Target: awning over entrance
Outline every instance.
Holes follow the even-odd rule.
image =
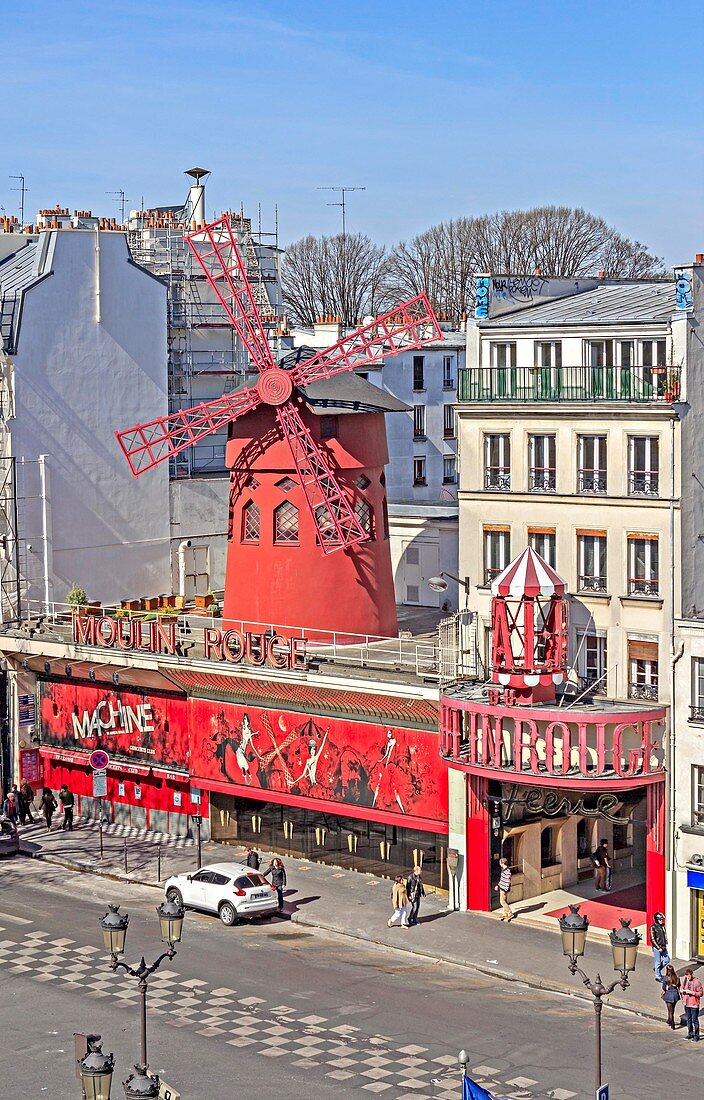
[[[399,698],[383,695],[351,691],[340,691],[306,684],[253,679],[189,670],[169,670],[169,677],[189,694],[209,698],[219,698],[268,707],[277,706],[306,713],[313,708],[316,713],[364,715],[375,720],[404,725],[438,728],[438,704],[432,700]]]

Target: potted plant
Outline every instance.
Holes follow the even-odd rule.
[[[67,594],[66,601],[74,613],[80,614],[85,613],[87,601],[87,594],[84,588],[80,587],[75,581]]]
[[[679,370],[670,369],[665,380],[664,391],[664,397],[666,402],[670,402],[678,400],[680,395],[680,387]]]

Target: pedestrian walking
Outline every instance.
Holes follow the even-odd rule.
[[[59,794],[59,798],[64,814],[64,821],[62,826],[62,830],[73,831],[73,819],[75,799],[73,794],[69,789],[65,782],[60,789]]]
[[[608,851],[608,841],[603,838],[594,853],[592,859],[595,868],[594,877],[595,885],[596,889],[605,891],[610,888],[610,882],[611,860]]]
[[[27,808],[24,796],[20,788],[19,790],[15,784],[11,789],[14,795],[18,810],[18,814],[19,824],[23,825],[26,823],[27,813]]]
[[[675,1005],[680,1001],[680,980],[674,968],[668,964],[665,970],[664,978],[662,984],[662,990],[661,997],[665,1002],[667,1010],[667,1024],[672,1029],[676,1029],[675,1016]]]
[[[654,920],[650,929],[650,936],[654,962],[654,972],[656,981],[662,984],[663,978],[662,969],[671,961],[668,949],[668,941],[665,926],[665,915],[658,911],[654,916]]]
[[[680,986],[680,990],[685,1012],[688,1033],[685,1039],[698,1042],[700,1038],[699,1023],[699,1010],[704,988],[700,980],[695,977],[691,968],[687,968]]]
[[[278,908],[279,912],[283,912],[284,902],[283,890],[287,883],[286,871],[282,860],[275,856],[270,862],[267,869],[264,873],[264,877],[270,878],[272,884],[276,889],[278,897]]]
[[[245,864],[254,870],[258,871],[261,865],[261,859],[257,851],[250,846],[246,849]]]
[[[387,923],[389,928],[400,924],[401,927],[409,927],[407,910],[408,902],[408,896],[405,883],[402,876],[396,876],[393,883],[391,895],[392,899],[393,914]]]
[[[8,794],[3,803],[3,812],[7,820],[17,829],[19,821],[19,806],[13,789]]]
[[[35,793],[29,782],[25,780],[21,785],[20,790],[22,795],[26,818],[28,818],[30,824],[34,824],[34,818],[32,812],[34,808],[34,803]],[[25,825],[25,820],[21,819],[21,823]]]
[[[52,826],[52,819],[57,807],[57,803],[52,791],[49,787],[44,787],[40,802],[40,810],[44,817],[47,830],[51,832]]]
[[[502,912],[501,921],[505,920],[509,922],[513,919],[514,915],[508,903],[508,895],[511,889],[512,873],[507,859],[502,857],[499,862],[501,870],[499,882],[495,889],[498,892],[501,904]]]
[[[426,896],[422,880],[422,868],[419,866],[415,866],[406,883],[406,890],[410,906],[408,921],[409,926],[413,926],[417,925],[421,899]]]

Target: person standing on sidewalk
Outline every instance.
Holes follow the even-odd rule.
[[[682,999],[685,1011],[688,1033],[685,1039],[698,1042],[700,1038],[699,1023],[699,1010],[704,988],[700,980],[695,977],[691,968],[687,968],[680,987]]]
[[[415,866],[412,873],[409,877],[406,884],[406,890],[410,905],[410,909],[408,919],[409,926],[417,925],[421,899],[425,896],[425,892],[422,880],[422,870],[420,866]]]
[[[59,800],[64,812],[64,821],[62,827],[63,830],[73,831],[73,819],[75,799],[73,794],[69,789],[66,784],[63,784],[59,793]]]
[[[269,877],[272,884],[276,889],[278,897],[278,908],[279,912],[283,912],[284,902],[283,890],[287,883],[286,871],[282,860],[275,856],[270,862],[268,868],[264,873],[264,877]]]
[[[662,969],[671,962],[668,947],[668,942],[665,927],[665,915],[658,911],[654,916],[654,920],[650,930],[651,943],[654,961],[654,972],[656,981],[662,983],[663,979]]]
[[[18,802],[15,795],[14,790],[11,790],[5,799],[3,805],[3,811],[6,818],[16,829],[19,822],[19,809]]]
[[[408,897],[405,884],[402,876],[396,876],[392,888],[392,904],[394,912],[392,916],[387,922],[389,929],[399,923],[401,927],[409,927],[407,911]]]
[[[25,811],[25,817],[29,819],[29,824],[34,824],[34,818],[32,814],[32,809],[34,809],[34,801],[35,793],[29,782],[26,779],[21,785],[20,790],[23,800]],[[25,819],[20,822],[25,825]]]
[[[57,804],[51,789],[45,786],[40,803],[40,810],[45,819],[47,831],[51,831],[52,827],[52,821],[53,815],[57,808]]]
[[[509,922],[513,919],[514,915],[508,903],[508,895],[511,889],[512,873],[507,859],[502,857],[499,862],[501,870],[499,882],[495,889],[499,894],[502,910],[501,921],[505,920]]]
[[[246,849],[245,864],[257,872],[259,870],[261,863],[260,855],[251,846]]]
[[[661,998],[665,1001],[667,1012],[667,1024],[672,1029],[676,1029],[675,1016],[675,1006],[680,999],[680,981],[678,976],[672,965],[667,965],[662,984],[662,989]]]

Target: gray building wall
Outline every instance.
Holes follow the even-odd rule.
[[[682,266],[677,270],[688,272],[692,275],[692,310],[673,319],[673,345],[677,361],[684,360],[685,364],[683,400],[679,407],[681,438],[682,487],[681,510],[681,599],[682,615],[689,617],[704,610],[704,319],[704,264]]]
[[[25,291],[17,350],[15,355],[16,417],[10,424],[12,455],[25,462],[24,499],[19,499],[21,548],[33,579],[43,571],[31,568],[31,559],[44,551],[38,540],[42,533],[36,461],[44,453],[49,476],[50,597],[62,603],[73,581],[85,588],[90,599],[111,600],[170,589],[168,463],[134,479],[113,435],[114,431],[167,413],[166,326],[166,288],[130,261],[125,234],[100,232],[98,259],[94,232],[61,230],[42,234],[51,250],[49,276]],[[43,599],[43,585],[31,584],[30,598]]]

